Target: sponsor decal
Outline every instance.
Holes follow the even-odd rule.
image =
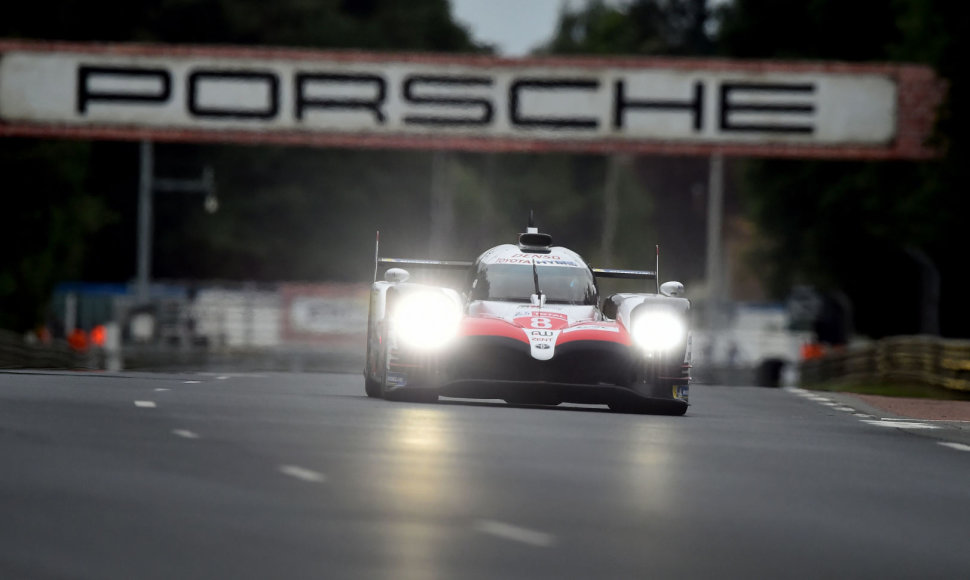
[[[554,354],[556,341],[560,333],[559,330],[539,331],[524,329],[523,330],[529,340],[531,355],[535,360],[548,360],[552,358]],[[537,332],[541,332],[541,335],[533,335]]]
[[[673,398],[679,400],[687,402],[689,397],[689,387],[686,385],[675,385],[673,388]]]
[[[584,139],[642,139],[705,142],[744,141],[884,145],[894,134],[895,81],[883,74],[851,74],[724,71],[709,69],[583,66],[581,61],[567,68],[537,65],[483,66],[465,60],[446,67],[392,56],[377,63],[322,55],[313,60],[228,55],[118,55],[78,51],[74,53],[16,50],[4,55],[11,64],[0,67],[0,85],[5,88],[4,120],[41,120],[56,123],[219,128],[254,131],[271,129],[363,132],[417,135],[452,133],[553,140],[566,136]]]
[[[568,324],[568,318],[565,314],[552,312],[533,311],[533,312],[518,313],[514,319],[514,323],[525,328],[542,331],[551,330],[558,330]]]
[[[930,68],[896,65],[783,64],[771,62],[637,60],[611,61],[597,58],[499,59],[471,56],[291,51],[277,48],[241,49],[32,43],[0,40],[0,131],[46,129],[49,134],[75,136],[108,132],[115,138],[138,139],[157,132],[171,139],[320,144],[347,146],[426,148],[432,142],[459,149],[508,151],[522,148],[598,152],[612,150],[669,151],[671,146],[696,155],[730,147],[766,149],[778,144],[815,155],[844,157],[867,147],[873,156],[927,156],[929,149],[904,149],[898,141],[922,143],[932,127],[920,112],[897,106],[904,95],[923,94],[929,110],[941,99],[940,83]]]
[[[604,325],[600,324],[590,325],[578,325],[563,329],[562,332],[566,333],[578,331],[598,331],[619,333],[619,327],[614,325]]]

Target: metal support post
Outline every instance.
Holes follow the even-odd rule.
[[[430,236],[430,255],[434,257],[446,257],[450,239],[453,235],[454,221],[453,195],[448,177],[448,153],[443,151],[433,151],[431,161],[431,192],[430,215],[431,219]]]
[[[724,161],[722,153],[715,153],[710,156],[709,171],[707,215],[706,277],[708,289],[707,308],[707,325],[710,332],[718,330],[721,325],[721,312],[723,297],[722,239]]]
[[[136,296],[138,304],[144,304],[149,300],[152,245],[153,183],[153,146],[150,140],[142,140],[140,144],[140,163],[138,209],[137,262],[137,269]]]

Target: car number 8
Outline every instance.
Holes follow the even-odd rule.
[[[531,319],[531,327],[538,329],[549,329],[553,326],[549,318],[541,317],[535,317]]]

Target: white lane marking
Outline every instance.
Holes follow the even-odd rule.
[[[223,375],[215,377],[218,380],[225,380],[229,378],[228,376]]]
[[[156,403],[152,401],[137,400],[133,402],[135,406],[141,408],[156,408]]]
[[[188,439],[198,439],[199,435],[191,431],[182,429],[176,429],[172,430],[172,434],[181,437]]]
[[[182,384],[197,384],[201,383],[201,381],[193,380],[187,380],[182,382],[184,383]]]
[[[847,412],[853,412],[856,410],[852,408],[847,406],[837,406],[833,408],[838,411]]]
[[[284,474],[304,481],[319,483],[326,481],[326,475],[308,469],[293,465],[279,465],[279,471]]]
[[[825,406],[834,407],[840,406],[839,404],[831,401],[819,401],[820,404]]]
[[[549,547],[555,543],[555,538],[550,534],[492,520],[478,520],[475,525],[475,529],[482,533],[488,534],[505,539],[519,542],[539,547]]]
[[[854,413],[854,416],[861,418],[872,418],[873,416],[869,414],[863,413]]]
[[[863,420],[863,422],[871,425],[909,429],[938,429],[938,426],[920,422],[900,420]]]
[[[155,388],[154,391],[157,392],[163,392],[170,391],[170,389],[166,388]]]
[[[962,451],[970,452],[970,445],[960,443],[950,442],[938,442],[939,445],[957,450]]]

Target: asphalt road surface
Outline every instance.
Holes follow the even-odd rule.
[[[540,408],[451,401],[431,405],[394,403],[364,398],[361,376],[342,374],[188,374],[4,373],[0,383],[0,579],[303,579],[785,578],[970,578],[970,446],[938,440],[946,426],[883,421],[796,390],[693,386],[687,417],[617,415],[597,407]]]

